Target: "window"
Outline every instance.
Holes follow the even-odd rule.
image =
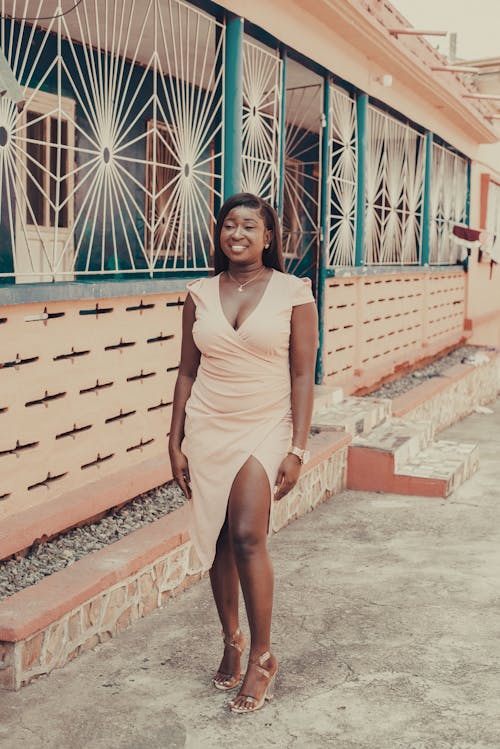
[[[173,126],[162,122],[148,121],[146,153],[146,196],[145,215],[146,219],[145,240],[145,251],[153,253],[157,266],[165,264],[169,256],[186,255],[191,258],[195,257],[199,242],[210,248],[210,254],[213,254],[212,240],[214,224],[214,190],[215,148],[213,141],[209,144],[206,162],[202,169],[197,169],[195,173],[200,179],[196,180],[196,192],[186,182],[190,175],[190,167],[180,165],[176,132]],[[199,209],[193,210],[193,216],[183,215],[183,207],[182,192],[192,192],[194,202],[199,203],[203,212],[203,220],[196,214]],[[193,229],[193,217],[195,225]]]
[[[287,158],[285,164],[285,180],[283,200],[283,250],[286,256],[293,257],[299,257],[301,248],[301,235],[304,217],[303,214],[304,186],[303,174],[301,168],[301,164],[297,159]]]
[[[26,211],[26,221],[28,225],[36,225],[40,227],[54,227],[58,214],[58,227],[68,227],[68,122],[61,119],[60,124],[56,117],[45,115],[41,112],[31,110],[26,113],[26,161],[27,177],[26,194],[27,198]],[[61,206],[58,212],[56,206]]]
[[[157,122],[155,128],[152,120],[148,125],[147,147],[146,200],[146,209],[145,213],[147,222],[151,222],[151,227],[146,226],[145,248],[147,252],[151,247],[158,257],[164,257],[170,251],[174,252],[179,240],[179,229],[180,219],[179,212],[174,210],[175,206],[175,185],[179,175],[178,161],[175,154],[175,146],[170,130],[167,125]],[[154,211],[152,201],[153,194],[155,196]]]
[[[46,92],[30,90],[26,97],[28,103],[19,120],[16,136],[16,169],[14,189],[16,198],[15,223],[13,235],[13,258],[17,283],[52,280],[72,280],[74,271],[74,239],[73,235],[75,175],[78,171],[75,167],[75,100]]]

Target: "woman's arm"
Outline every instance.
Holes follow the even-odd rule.
[[[200,360],[200,353],[193,339],[192,330],[195,319],[195,305],[189,293],[185,301],[183,311],[181,356],[178,374],[174,391],[172,414],[169,439],[169,452],[173,476],[179,485],[185,496],[190,500],[191,496],[189,470],[187,458],[181,451],[181,445],[184,437],[185,407],[191,391],[197,372]]]
[[[292,313],[290,348],[291,400],[293,431],[292,444],[305,449],[309,432],[313,409],[314,395],[315,369],[318,344],[318,320],[316,306],[311,303],[294,307]]]
[[[292,444],[302,449],[306,447],[312,415],[314,398],[315,367],[318,342],[318,322],[316,306],[312,302],[293,307],[291,322],[290,352],[291,401],[293,433]],[[289,453],[282,462],[278,474],[275,498],[280,499],[295,485],[300,474],[301,463],[298,457]]]

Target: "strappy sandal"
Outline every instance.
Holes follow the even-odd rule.
[[[234,674],[229,674],[218,670],[212,681],[213,685],[218,689],[222,691],[228,691],[235,688],[239,683],[241,679],[241,673],[239,663],[238,664],[238,672]],[[244,652],[247,642],[245,635],[242,633],[239,627],[232,636],[224,636],[224,645],[236,649],[240,655]]]
[[[261,698],[259,699],[241,692],[238,693],[237,697],[243,697],[245,701],[243,706],[235,705],[235,701],[231,700],[228,704],[229,709],[233,712],[239,714],[243,714],[252,713],[262,708],[266,701],[270,701],[274,695],[274,684],[278,668],[276,663],[270,669],[264,668],[264,664],[271,658],[271,653],[267,651],[257,659],[249,660],[248,668],[251,666],[264,676],[268,682],[267,686]]]

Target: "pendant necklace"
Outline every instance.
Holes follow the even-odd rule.
[[[230,279],[238,285],[237,291],[242,292],[245,286],[254,281],[261,276],[267,266],[263,266],[258,273],[244,283],[240,283],[230,272],[229,270],[225,270]]]

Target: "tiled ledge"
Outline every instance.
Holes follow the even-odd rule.
[[[206,274],[196,271],[184,274],[176,272],[168,278],[144,279],[115,279],[103,277],[98,281],[79,281],[14,284],[0,288],[0,306],[46,302],[92,299],[90,300],[107,299],[134,296],[146,297],[152,295],[175,292],[184,293],[189,280]]]
[[[187,529],[187,507],[185,506],[160,519],[131,533],[120,540],[89,555],[58,572],[0,602],[0,641],[19,641],[47,626],[103,591],[134,575],[140,570],[160,558],[166,557],[170,552],[189,541]]]
[[[161,519],[86,557],[34,585],[0,602],[0,688],[17,689],[36,677],[47,673],[115,635],[142,617],[147,615],[200,578],[203,573],[187,531],[188,507],[184,506]],[[295,489],[273,507],[272,526],[275,532],[296,518],[305,514],[330,496],[343,490],[346,485],[347,447],[352,437],[344,433],[315,434],[310,443],[312,455]]]
[[[500,353],[488,354],[490,361],[476,366],[469,364],[458,364],[444,371],[442,375],[428,380],[392,400],[392,415],[407,420],[428,420],[432,422],[436,432],[440,431],[472,412],[476,406],[490,402],[497,396],[500,387],[499,376]]]

